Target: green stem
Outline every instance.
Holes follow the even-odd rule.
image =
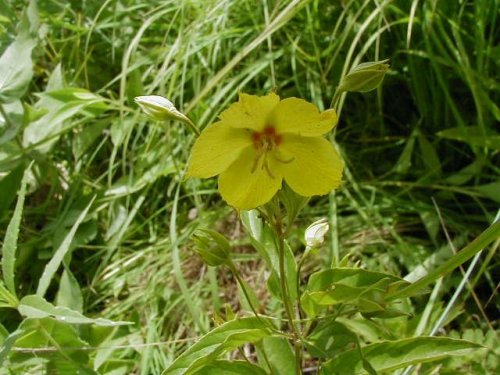
[[[250,297],[246,288],[246,286],[234,264],[231,259],[227,264],[227,266],[228,266],[240,285],[244,295],[252,311],[258,320],[262,322],[260,316],[253,305],[252,301]]]
[[[275,222],[275,228],[278,241],[279,271],[280,284],[281,292],[289,327],[294,339],[293,345],[295,350],[296,368],[296,374],[301,375],[301,362],[302,352],[300,335],[294,323],[294,316],[286,281],[285,260],[284,233],[281,222]]]

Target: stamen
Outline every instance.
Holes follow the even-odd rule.
[[[268,162],[266,157],[264,157],[263,166],[263,167],[271,178],[273,179],[275,178],[271,171],[269,167]]]
[[[252,175],[256,170],[260,160],[263,155],[265,155],[265,151],[263,150],[259,150],[259,152],[257,154],[256,159],[255,157],[251,170]]]
[[[262,131],[258,132],[254,132],[251,134],[251,138],[253,146],[257,153],[252,166],[251,173],[254,173],[258,167],[263,157],[261,168],[265,170],[270,177],[274,179],[275,178],[270,168],[268,163],[267,156],[268,152],[272,152],[275,159],[283,163],[288,163],[293,162],[294,158],[289,159],[291,160],[283,160],[276,156],[274,151],[282,142],[283,137],[277,133],[275,128],[271,125],[267,125]]]

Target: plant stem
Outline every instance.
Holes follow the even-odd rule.
[[[251,299],[246,288],[246,286],[234,264],[231,259],[227,264],[239,284],[240,285],[244,295],[252,311],[256,317],[257,319],[261,320],[261,319],[253,304]]]
[[[299,333],[294,323],[293,310],[286,281],[285,260],[285,239],[281,221],[279,220],[274,223],[278,244],[279,270],[280,285],[283,302],[288,320],[289,327],[294,339],[293,345],[295,350],[296,368],[296,374],[301,375],[301,367],[302,347]]]

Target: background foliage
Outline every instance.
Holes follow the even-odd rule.
[[[335,204],[330,206],[328,197],[317,197],[299,219],[304,226],[324,215],[335,225],[324,251],[303,265],[307,273],[342,257],[365,268],[417,279],[424,268],[437,267],[494,221],[500,200],[498,123],[500,118],[498,71],[500,58],[497,0],[453,1],[410,1],[368,0],[334,1],[224,0],[146,1],[124,0],[59,2],[40,0],[37,6],[18,1],[0,0],[0,238],[4,238],[2,268],[5,285],[0,285],[0,341],[7,349],[18,326],[39,335],[27,342],[17,341],[12,349],[0,373],[36,373],[42,368],[69,373],[75,368],[106,374],[160,374],[185,347],[219,321],[238,311],[238,290],[229,274],[205,267],[192,250],[191,233],[199,226],[215,227],[235,242],[246,282],[253,286],[257,298],[265,301],[263,263],[249,247],[249,240],[233,214],[219,199],[215,181],[181,180],[179,175],[186,163],[193,135],[177,122],[165,125],[148,121],[132,102],[136,95],[156,94],[168,97],[202,129],[242,91],[261,95],[275,89],[282,97],[297,96],[313,102],[321,108],[328,107],[340,77],[358,62],[391,58],[391,68],[381,88],[369,94],[350,94],[341,103],[336,139],[346,164],[345,183],[335,194]],[[442,326],[449,333],[492,348],[473,358],[457,358],[422,367],[422,374],[442,365],[442,373],[494,373],[496,365],[498,304],[495,274],[497,244],[482,255],[480,264]],[[414,315],[391,321],[386,333],[372,332],[372,338],[385,333],[400,338],[431,332],[464,274],[461,269],[436,284],[431,295],[416,298],[408,309]],[[55,314],[43,301],[21,299],[34,293],[56,304],[105,321],[76,328],[49,318]],[[11,309],[12,284],[22,305],[46,311],[34,327],[17,310]],[[19,237],[7,234],[11,217],[19,217]],[[15,208],[19,187],[26,186],[26,197]],[[6,264],[6,253],[16,254],[15,267]],[[293,236],[298,245],[303,237],[299,226]]]

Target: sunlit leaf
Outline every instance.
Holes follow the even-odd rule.
[[[171,375],[192,374],[196,373],[201,368],[213,362],[219,356],[224,353],[235,349],[244,344],[257,342],[272,335],[269,325],[262,319],[257,319],[256,316],[234,320],[226,323],[216,328],[205,335],[196,343],[190,347],[173,362],[171,366],[164,371],[162,375]]]
[[[27,318],[34,319],[40,319],[50,317],[62,322],[73,324],[94,324],[102,326],[113,326],[129,324],[129,323],[120,321],[116,322],[106,319],[99,318],[95,319],[89,318],[76,311],[70,309],[66,307],[57,307],[48,302],[44,299],[36,295],[29,295],[22,298],[19,304],[18,309],[20,314]]]

